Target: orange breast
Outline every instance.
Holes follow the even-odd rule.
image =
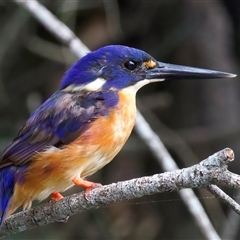
[[[53,147],[42,153],[37,154],[34,160],[29,167],[26,173],[24,184],[16,186],[13,200],[21,197],[24,205],[30,205],[32,200],[37,199],[42,200],[49,196],[52,192],[59,191],[59,192],[64,191],[73,185],[72,179],[77,176],[84,178],[96,172],[112,160],[121,149],[127,140],[134,126],[136,114],[135,95],[131,90],[127,89],[119,92],[119,103],[115,108],[110,111],[108,116],[102,117],[94,121],[88,129],[78,138],[70,144],[66,146],[62,149],[58,149]]]

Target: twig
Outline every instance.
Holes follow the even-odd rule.
[[[54,203],[48,203],[13,215],[8,218],[3,225],[0,231],[0,237],[30,229],[40,226],[46,225],[60,219],[64,219],[68,216],[74,215],[90,209],[94,209],[106,206],[113,203],[125,200],[139,198],[146,195],[150,195],[167,191],[176,191],[185,188],[199,188],[208,186],[211,184],[216,184],[229,187],[240,188],[240,176],[232,173],[227,170],[227,164],[233,160],[233,153],[231,149],[225,149],[216,153],[199,163],[190,167],[160,174],[156,174],[152,176],[133,179],[100,187],[89,192],[88,199],[86,200],[83,193],[74,194]]]
[[[214,185],[209,185],[207,188],[210,192],[221,200],[234,210],[236,213],[240,215],[240,205],[236,202],[224,192],[218,187]]]
[[[221,233],[222,239],[238,239],[236,238],[239,231],[239,225],[240,219],[238,214],[236,214],[235,209],[234,211],[233,207],[231,211],[228,211],[226,220]],[[239,189],[235,191],[234,192],[234,198],[236,198],[236,201],[239,205],[239,195],[240,191]]]

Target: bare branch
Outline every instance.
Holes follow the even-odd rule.
[[[11,216],[4,223],[0,231],[0,237],[15,233],[24,231],[33,228],[46,225],[60,219],[64,219],[68,216],[74,215],[90,209],[94,209],[106,206],[113,203],[125,200],[139,198],[146,195],[150,195],[167,191],[177,191],[184,188],[198,188],[207,187],[212,188],[211,184],[216,184],[229,187],[240,188],[240,176],[232,173],[227,170],[227,164],[233,160],[233,151],[227,148],[216,153],[199,163],[190,167],[160,174],[156,174],[152,176],[133,179],[100,187],[89,192],[88,199],[85,199],[83,192],[66,197],[59,201],[42,205],[29,210],[18,213]]]

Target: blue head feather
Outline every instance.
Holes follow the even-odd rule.
[[[142,73],[136,72],[137,73],[131,72],[124,67],[124,62],[129,60],[133,61],[137,63],[141,63],[153,59],[150,55],[145,52],[141,50],[124,46],[118,45],[112,45],[103,47],[86,55],[73,65],[66,73],[61,82],[60,89],[63,89],[72,84],[78,85],[85,84],[89,83],[100,77],[107,80],[106,87],[114,87],[120,89],[128,86],[135,83],[140,80],[145,79],[144,70]]]

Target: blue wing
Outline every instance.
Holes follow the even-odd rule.
[[[8,167],[1,169],[0,174],[0,227],[5,219],[11,200],[13,195],[15,183],[16,179],[19,179],[21,182],[21,175],[25,168],[24,166],[20,167],[16,166],[8,166]]]
[[[50,146],[61,147],[77,138],[88,126],[94,120],[101,115],[107,115],[110,108],[116,105],[118,101],[118,94],[112,91],[93,93],[91,94],[86,92],[70,93],[59,91],[57,91],[33,113],[18,133],[18,135],[14,138],[12,143],[8,146],[2,154],[0,161],[0,168],[12,165],[22,166],[27,162],[31,161],[32,157],[36,152],[40,152]]]

